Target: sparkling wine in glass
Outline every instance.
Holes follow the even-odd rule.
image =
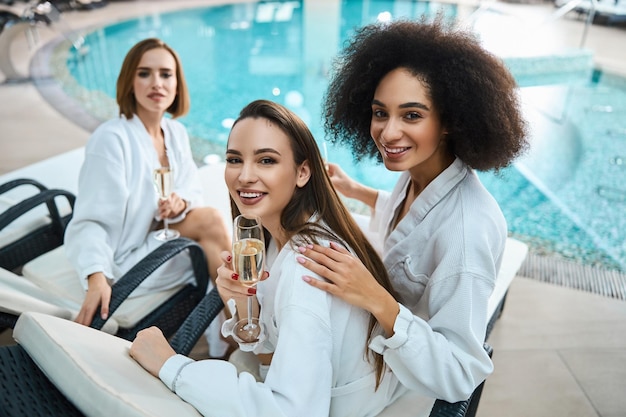
[[[172,192],[172,181],[173,183],[172,171],[169,167],[159,167],[153,171],[153,180],[160,200],[166,200]],[[169,229],[169,219],[163,218],[164,228],[158,231],[155,235],[156,239],[164,241],[171,240],[179,237],[180,233],[176,230]]]
[[[249,216],[241,215],[234,219],[233,228],[233,267],[235,271],[239,276],[239,281],[244,285],[248,287],[254,287],[260,280],[264,270],[265,252],[265,247],[263,229],[260,219],[255,216]],[[253,343],[257,341],[261,332],[261,325],[258,318],[253,317],[253,304],[252,295],[247,298],[247,317],[237,322],[235,326],[234,337],[238,343]]]

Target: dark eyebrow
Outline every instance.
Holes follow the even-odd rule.
[[[171,68],[167,67],[161,67],[163,68],[158,68],[159,71],[175,71]],[[149,67],[137,67],[137,71],[144,70],[150,70],[153,68]]]
[[[255,150],[254,153],[256,155],[266,153],[271,153],[279,155],[281,154],[273,148],[260,148],[262,149]],[[242,155],[241,151],[231,149],[227,149],[225,152],[229,154]]]
[[[416,102],[407,102],[409,103],[404,103],[399,106],[399,107],[403,109],[408,108],[418,108],[429,111],[430,109],[429,107],[422,103]],[[378,105],[376,106],[386,107],[383,103],[375,99],[372,100],[372,105]]]

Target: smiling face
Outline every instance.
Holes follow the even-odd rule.
[[[233,127],[229,136],[226,154],[225,180],[231,196],[241,213],[259,216],[264,226],[276,238],[281,235],[280,218],[283,210],[292,199],[296,187],[303,187],[308,181],[310,172],[307,161],[296,167],[289,138],[284,131],[265,118],[245,118],[238,121]]]
[[[442,155],[446,161],[450,159],[446,153],[445,146],[440,146],[445,133],[445,128],[441,125],[438,113],[433,107],[427,87],[422,81],[403,68],[397,68],[383,77],[377,87],[372,102],[372,116],[370,128],[370,133],[376,144],[385,164],[386,168],[392,171],[417,171],[434,169],[433,161],[441,160]]]
[[[160,118],[175,100],[177,91],[176,62],[173,56],[166,49],[160,48],[155,48],[145,52],[141,58],[136,70],[133,85],[133,91],[137,104],[137,113],[140,117],[145,114],[156,113]]]

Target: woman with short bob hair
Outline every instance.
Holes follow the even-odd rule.
[[[111,286],[141,259],[164,242],[155,237],[165,220],[184,237],[198,241],[207,256],[209,273],[215,280],[217,267],[221,262],[220,253],[230,247],[230,234],[218,209],[203,205],[202,188],[191,150],[186,128],[175,119],[189,110],[189,96],[180,59],[174,50],[158,38],[150,38],[141,41],[131,48],[124,59],[117,82],[118,117],[103,123],[93,132],[85,148],[85,159],[79,175],[79,184],[75,209],[64,238],[67,256],[75,268],[87,292],[76,321],[89,326],[99,306],[103,320],[108,316]],[[187,254],[183,253],[168,261],[140,285],[133,294],[162,291],[194,281],[193,270]],[[171,173],[171,194],[161,199],[155,188],[155,171],[164,167]],[[212,345],[214,355],[221,356],[226,347],[217,337]]]
[[[173,102],[166,110],[174,118],[181,117],[188,113],[190,106],[190,101],[189,94],[181,62],[177,53],[171,47],[161,40],[156,38],[149,38],[133,46],[126,56],[124,60],[117,80],[116,97],[119,108],[119,114],[124,116],[128,119],[132,118],[137,111],[137,102],[133,90],[133,84],[135,76],[134,72],[145,52],[157,48],[161,48],[170,53],[176,63],[175,76],[177,80],[176,95]]]

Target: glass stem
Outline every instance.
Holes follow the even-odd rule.
[[[163,219],[164,227],[164,232],[165,236],[169,236],[169,223],[167,218],[165,218]]]
[[[250,295],[247,300],[247,315],[248,325],[251,326],[252,324],[252,296]]]

